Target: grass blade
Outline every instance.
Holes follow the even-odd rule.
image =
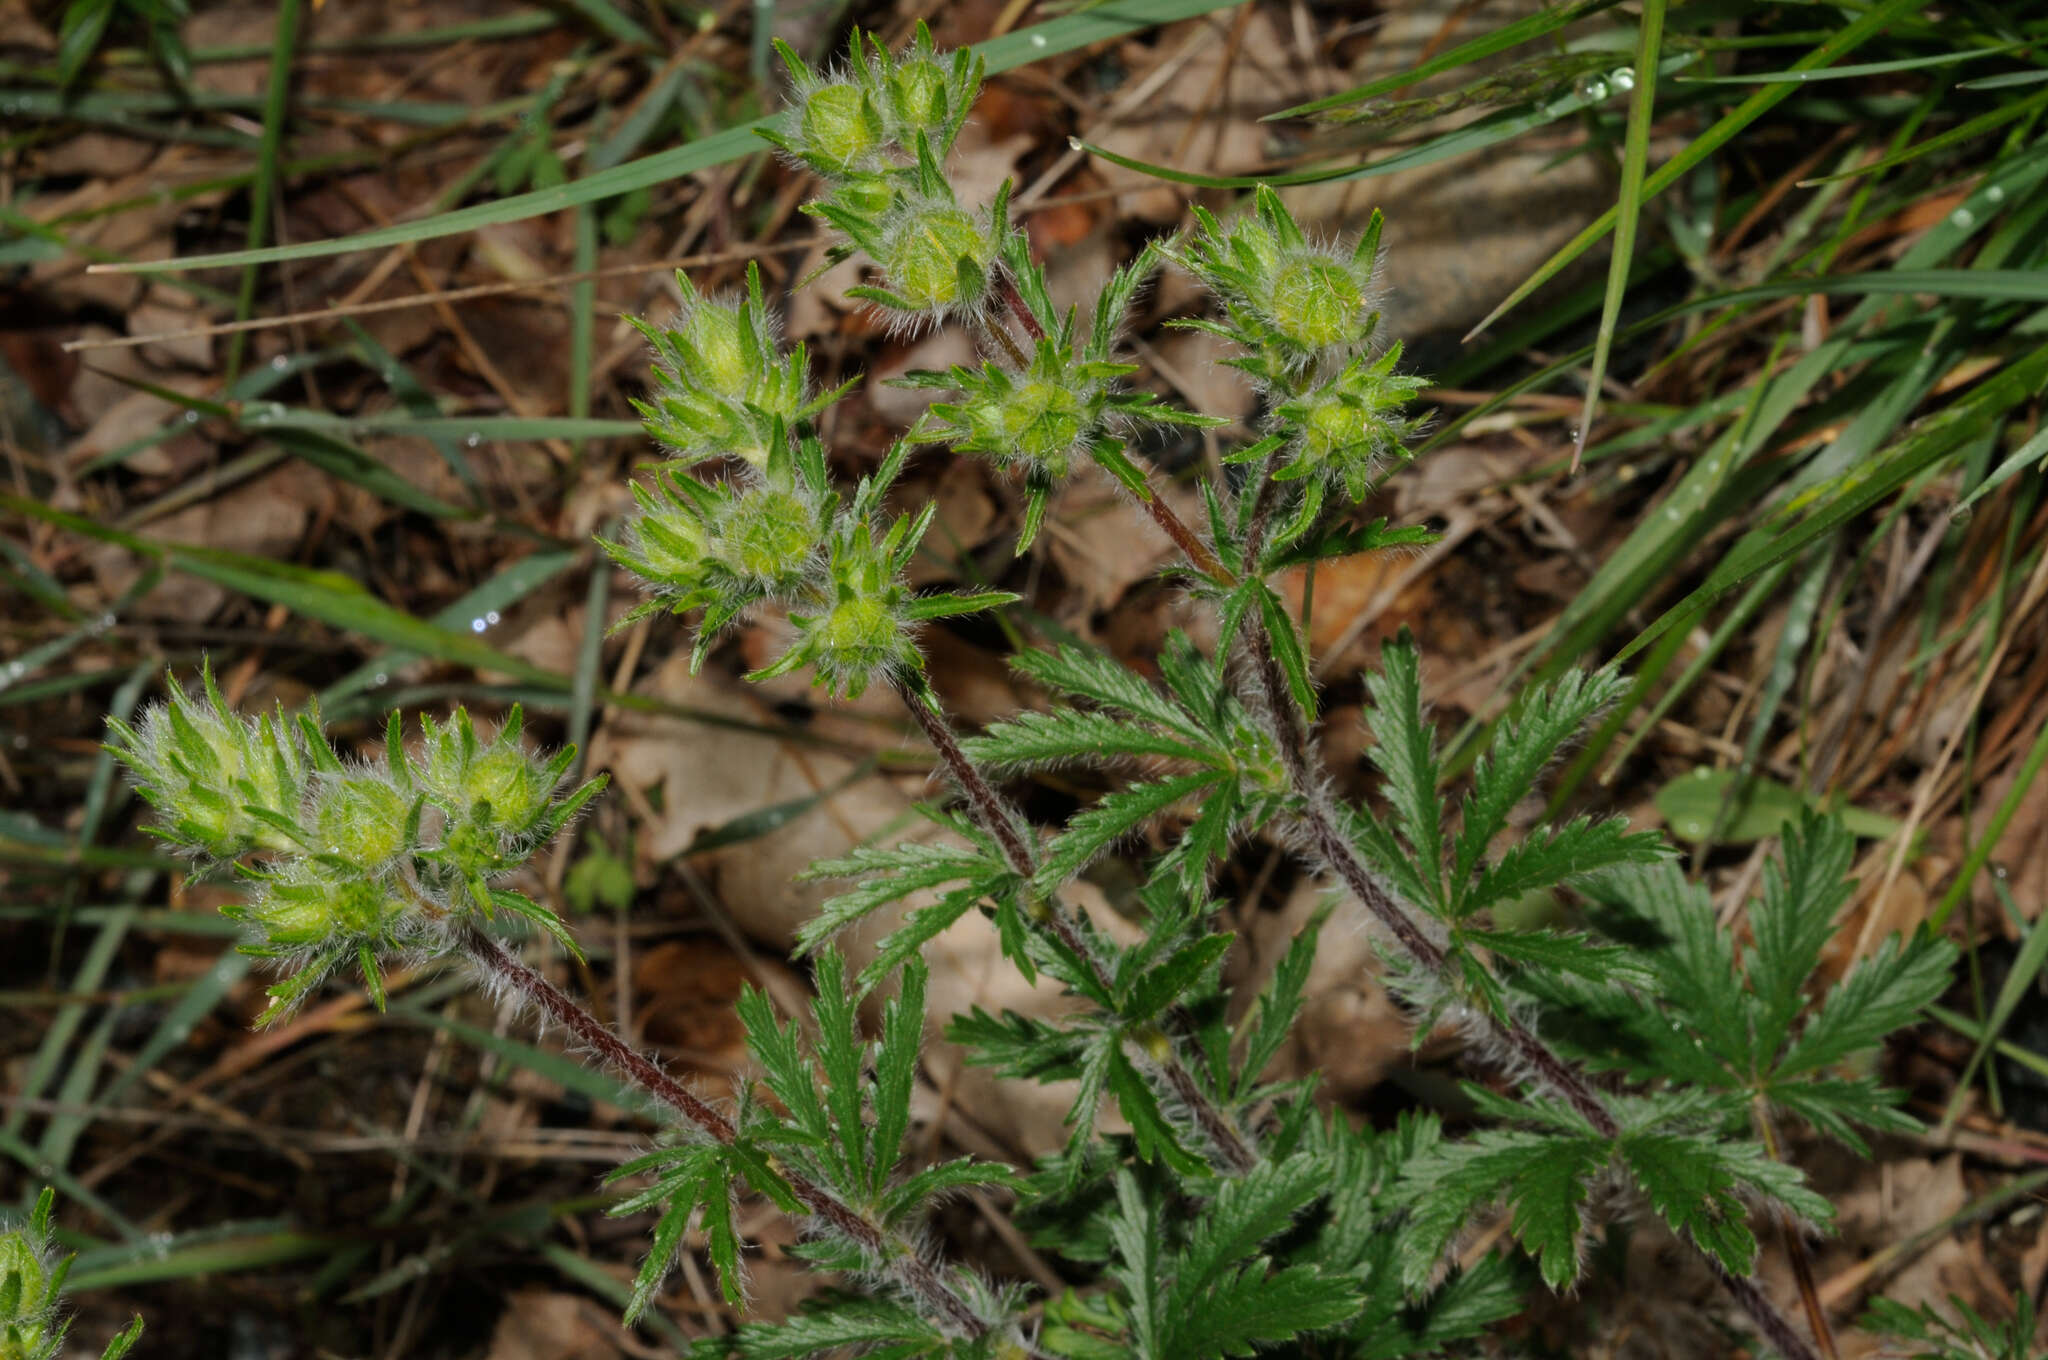
[[[763,150],[765,144],[754,134],[771,120],[764,118],[555,187],[535,190],[424,218],[329,240],[159,261],[136,261],[107,266],[110,272],[161,272],[188,269],[237,267],[322,257],[427,240],[563,210],[681,178]],[[1240,0],[1114,0],[976,46],[992,74],[1152,27],[1233,7]]]
[[[1636,64],[1636,84],[1628,116],[1623,166],[1617,209],[1617,230],[1589,379],[1574,444],[1570,474],[1576,475],[1589,436],[1613,343],[1618,316],[1627,287],[1638,228],[1665,13],[1665,0],[1645,0],[1640,26]]]
[[[1654,197],[1723,146],[1797,89],[1797,84],[1772,84],[1752,95],[1645,180],[1643,198]],[[1795,71],[1821,68],[1878,34],[1892,22],[1925,6],[1926,0],[1889,0],[1836,32],[1792,66]],[[1463,338],[1469,342],[1612,230],[1618,213],[1611,208],[1555,253]]]

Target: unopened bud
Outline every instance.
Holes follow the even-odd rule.
[[[317,818],[317,833],[321,846],[330,853],[343,855],[368,867],[380,866],[394,858],[405,848],[409,805],[393,786],[378,777],[360,776],[347,778],[331,786],[320,803]]]
[[[798,151],[821,169],[844,172],[857,169],[870,160],[881,147],[886,135],[880,115],[863,89],[845,82],[820,86],[806,99],[799,125],[801,139]]]
[[[932,204],[904,212],[884,238],[880,263],[892,290],[912,307],[937,309],[973,306],[981,301],[994,251],[990,235],[964,210],[950,204]]]

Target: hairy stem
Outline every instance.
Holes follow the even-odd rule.
[[[726,1146],[734,1142],[738,1133],[730,1119],[666,1073],[657,1063],[625,1042],[614,1031],[493,938],[472,927],[466,929],[461,944],[466,955],[493,978],[505,983],[599,1056],[603,1063],[642,1088],[707,1136]],[[779,1169],[794,1196],[809,1210],[874,1257],[887,1260],[892,1273],[928,1316],[973,1339],[986,1335],[991,1328],[910,1244],[888,1233],[820,1185],[783,1165]]]
[[[918,680],[905,675],[896,681],[897,692],[964,795],[975,822],[996,841],[1011,871],[1028,882],[1036,870],[1035,856],[1021,829],[1021,819],[966,754],[932,691]],[[1223,1164],[1221,1171],[1240,1176],[1257,1166],[1258,1158],[1232,1120],[1207,1096],[1174,1052],[1154,1062],[1170,1091],[1186,1109]],[[1084,938],[1075,912],[1056,897],[1048,900],[1044,926],[1064,949],[1085,964],[1102,990],[1111,990],[1111,980]]]
[[[1302,807],[1297,820],[1315,853],[1420,966],[1438,974],[1447,970],[1447,956],[1377,878],[1342,827],[1340,813],[1316,772],[1314,735],[1287,685],[1260,612],[1249,611],[1244,647],[1259,696],[1273,720],[1284,765]],[[1542,1085],[1558,1094],[1603,1137],[1617,1137],[1621,1127],[1601,1094],[1577,1068],[1516,1019],[1486,1013],[1494,1037],[1519,1057]],[[1820,1360],[1814,1349],[1750,1279],[1733,1275],[1694,1243],[1723,1286],[1748,1315],[1765,1340],[1789,1360]],[[1257,571],[1271,509],[1269,487],[1278,459],[1277,450],[1262,468],[1246,542],[1247,570]]]

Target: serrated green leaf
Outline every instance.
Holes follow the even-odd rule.
[[[1162,732],[1133,724],[1129,718],[1102,712],[1065,708],[1047,712],[1027,711],[995,724],[962,745],[976,763],[999,770],[1023,770],[1076,761],[1102,762],[1126,757],[1155,756],[1221,767],[1229,764],[1229,753],[1216,750],[1212,742],[1197,743],[1173,731]]]
[[[1147,971],[1131,985],[1125,995],[1121,1013],[1127,1021],[1147,1021],[1182,999],[1187,992],[1206,979],[1220,963],[1235,941],[1235,934],[1218,933],[1203,936],[1181,946],[1162,962]]]
[[[1541,773],[1563,747],[1583,733],[1593,715],[1625,694],[1629,684],[1616,673],[1571,671],[1552,682],[1529,689],[1513,714],[1497,726],[1490,746],[1474,765],[1470,791],[1463,800],[1461,825],[1454,844],[1453,882],[1464,882],[1478,867],[1491,840],[1504,828],[1508,812],[1535,787]]]
[[[1627,818],[1617,817],[1595,820],[1582,816],[1555,828],[1532,828],[1493,864],[1482,869],[1475,883],[1455,885],[1453,915],[1462,918],[1543,888],[1582,883],[1589,877],[1624,865],[1656,863],[1671,853],[1663,837],[1655,832],[1630,833]]]
[[[1402,1278],[1410,1289],[1419,1289],[1434,1272],[1439,1259],[1478,1209],[1497,1200],[1508,1204],[1513,1235],[1535,1257],[1544,1280],[1554,1289],[1564,1289],[1577,1279],[1583,1228],[1581,1213],[1591,1179],[1605,1169],[1611,1148],[1605,1139],[1567,1137],[1533,1130],[1489,1129],[1459,1143],[1437,1145],[1403,1169],[1403,1182],[1414,1198],[1413,1225],[1415,1240],[1401,1263]]]
[[[1053,892],[1100,854],[1151,819],[1183,800],[1196,797],[1216,784],[1220,777],[1215,772],[1202,772],[1134,785],[1111,792],[1071,819],[1064,832],[1050,843],[1033,880],[1039,892]]]
[[[1436,789],[1441,778],[1434,729],[1423,717],[1419,650],[1406,635],[1383,646],[1381,670],[1365,677],[1369,699],[1367,718],[1375,741],[1367,755],[1384,776],[1384,791],[1394,810],[1396,824],[1409,849],[1413,877],[1426,892],[1415,904],[1440,912],[1447,905],[1442,882],[1443,838],[1442,826],[1443,806]]]
[[[1945,938],[1923,934],[1908,942],[1889,937],[1871,956],[1858,963],[1828,992],[1797,1038],[1774,1067],[1774,1079],[1821,1070],[1880,1043],[1887,1035],[1918,1020],[1924,1008],[1940,998],[1952,982],[1958,950]]]
[[[1542,929],[1519,931],[1493,931],[1470,929],[1459,932],[1461,937],[1523,967],[1570,975],[1609,986],[1653,986],[1657,976],[1633,951],[1621,946],[1599,942],[1582,933]]]

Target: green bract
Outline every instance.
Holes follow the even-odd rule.
[[[64,1352],[69,1323],[59,1312],[60,1295],[73,1259],[69,1256],[57,1257],[51,1247],[51,1225],[54,1209],[54,1193],[46,1187],[39,1195],[26,1221],[10,1224],[0,1219],[0,1360],[53,1360]],[[106,1344],[100,1360],[120,1360],[142,1333],[142,1320],[138,1317]]]
[[[923,138],[942,159],[950,150],[979,93],[986,64],[966,51],[938,54],[927,24],[918,22],[911,46],[900,56],[890,54],[873,35],[853,34],[845,68],[831,75],[822,74],[779,38],[774,44],[790,73],[792,114],[762,135],[804,166],[828,178],[886,176],[916,159],[918,141]]]
[[[1285,457],[1273,474],[1278,481],[1312,477],[1322,478],[1354,501],[1365,498],[1384,458],[1397,455],[1423,422],[1401,414],[1417,393],[1428,386],[1426,379],[1394,372],[1403,351],[1398,342],[1377,360],[1355,359],[1338,377],[1275,409],[1273,424],[1290,438]]]
[[[784,355],[775,340],[772,317],[766,306],[758,266],[749,265],[746,294],[737,302],[706,300],[679,270],[682,304],[674,321],[663,328],[629,317],[654,350],[657,381],[649,400],[634,402],[650,433],[685,465],[723,457],[764,468],[781,431],[807,419],[836,399],[843,390],[819,395],[811,392],[807,351],[800,343]]]
[[[840,697],[856,697],[877,681],[904,681],[921,670],[924,661],[914,639],[917,628],[924,620],[985,610],[1017,598],[1005,592],[917,595],[904,575],[934,517],[935,507],[928,504],[919,516],[897,515],[878,537],[881,499],[902,468],[909,446],[899,443],[873,477],[865,479],[832,524],[822,563],[802,596],[791,599],[790,621],[797,629],[797,639],[783,655],[748,678],[761,680],[809,665],[819,686]]]
[[[885,132],[881,114],[864,89],[849,81],[823,85],[809,92],[803,100],[792,146],[799,158],[823,173],[845,173],[868,167],[884,144]]]
[[[989,267],[996,251],[990,234],[973,216],[946,199],[907,200],[897,209],[883,231],[877,256],[889,291],[910,311],[970,311],[980,305],[988,284]]]
[[[599,777],[564,797],[557,794],[574,752],[543,759],[521,745],[518,707],[491,740],[480,739],[464,709],[443,721],[422,718],[422,743],[410,754],[403,747],[400,717],[390,716],[384,750],[374,762],[348,768],[329,744],[314,714],[247,724],[230,713],[205,671],[205,706],[173,687],[173,700],[150,711],[136,730],[113,722],[112,752],[130,766],[142,795],[159,811],[158,833],[194,849],[213,862],[230,862],[259,889],[251,901],[223,910],[250,928],[243,952],[285,961],[288,977],[272,987],[264,1023],[284,1015],[335,970],[350,963],[359,966],[374,1000],[384,1001],[380,959],[393,951],[437,952],[446,946],[450,924],[506,909],[533,920],[575,948],[552,912],[492,883],[519,868],[603,785]],[[210,733],[247,766],[287,772],[266,785],[292,792],[243,809],[249,833],[213,834],[210,821],[224,800],[217,788],[192,782],[182,758],[185,728]],[[235,784],[245,793],[259,785],[246,777]]]
[[[132,770],[142,794],[164,817],[152,830],[164,839],[205,856],[223,860],[252,851],[280,851],[296,845],[289,827],[304,802],[307,770],[282,712],[250,720],[231,713],[214,683],[210,669],[202,669],[203,698],[173,686],[171,700],[149,709],[134,729],[114,719],[108,722],[119,740],[113,751]]]
[[[1156,267],[1160,252],[1150,247],[1114,275],[1098,298],[1090,328],[1083,334],[1074,315],[1062,318],[1033,346],[1029,364],[1023,370],[990,361],[975,369],[957,365],[945,372],[915,372],[893,382],[898,386],[956,391],[960,400],[935,403],[908,435],[917,443],[944,443],[957,452],[979,455],[1024,473],[1027,502],[1017,550],[1028,547],[1040,526],[1049,491],[1084,458],[1097,460],[1117,471],[1126,465],[1119,454],[1126,439],[1151,427],[1217,425],[1219,419],[1171,407],[1149,393],[1128,391],[1120,381],[1137,369],[1113,357],[1132,299]],[[1013,237],[1009,257],[1013,270],[1030,267],[1021,239]]]
[[[1279,384],[1348,359],[1372,343],[1379,319],[1374,306],[1381,217],[1376,211],[1362,238],[1348,251],[1310,244],[1273,190],[1262,185],[1255,194],[1253,211],[1226,228],[1204,208],[1193,208],[1199,228],[1178,252],[1178,261],[1223,301],[1228,323],[1197,323],[1243,346],[1250,354],[1234,363],[1270,383]]]
[[[50,1334],[55,1318],[55,1300],[45,1259],[46,1244],[27,1230],[18,1228],[0,1234],[0,1360],[35,1360],[54,1353],[61,1342]]]

